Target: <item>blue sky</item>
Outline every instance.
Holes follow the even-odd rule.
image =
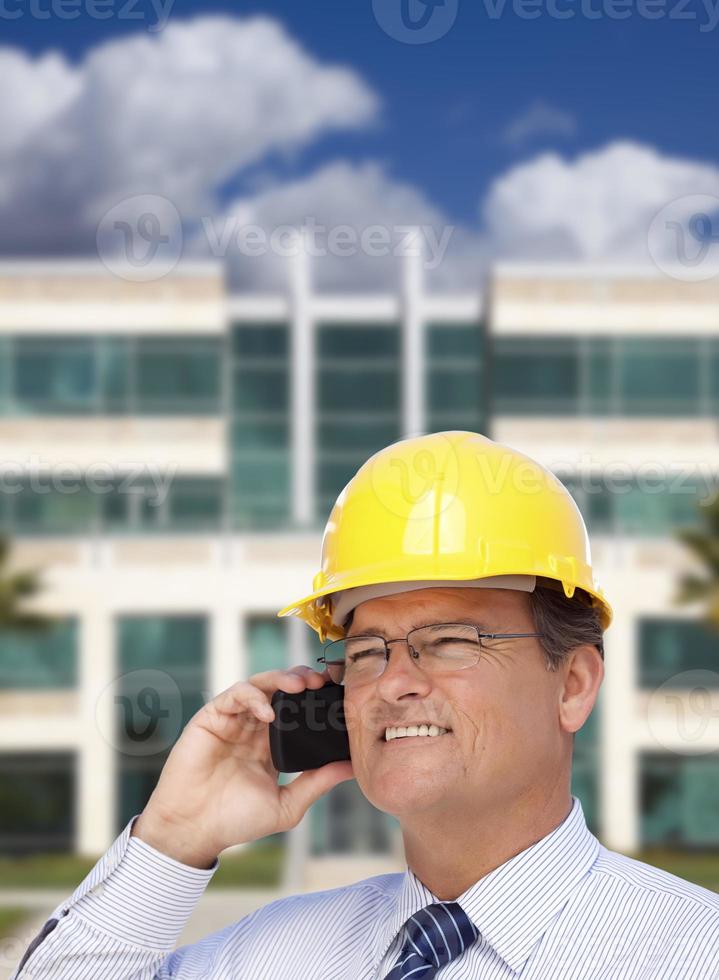
[[[545,15],[531,20],[519,19],[509,7],[500,19],[492,20],[479,0],[461,0],[456,25],[440,40],[424,45],[404,45],[387,36],[376,23],[370,0],[284,0],[225,3],[176,0],[170,16],[172,20],[217,11],[237,16],[259,12],[278,17],[309,52],[323,61],[338,61],[352,66],[381,94],[384,104],[381,119],[370,129],[348,135],[330,134],[309,146],[286,168],[289,173],[308,172],[322,160],[337,157],[382,159],[396,176],[422,187],[458,221],[475,211],[480,194],[491,178],[515,162],[548,147],[570,155],[617,138],[641,141],[668,153],[713,162],[719,154],[719,130],[716,124],[716,95],[719,79],[719,29],[701,32],[708,15],[698,3],[685,9],[697,18],[648,21],[635,12],[625,20],[573,18],[562,22]],[[75,60],[102,40],[138,31],[138,20],[97,20],[85,15],[73,21],[20,18],[3,23],[3,42],[35,53],[55,47]],[[574,133],[545,132],[529,136],[518,145],[504,143],[500,136],[511,120],[521,116],[538,99],[573,118]],[[138,4],[132,14],[150,6]]]
[[[74,253],[92,250],[101,216],[133,194],[157,194],[172,201],[195,249],[202,220],[224,221],[229,214],[270,225],[310,215],[326,223],[360,225],[369,219],[457,227],[443,268],[444,286],[470,281],[487,257],[645,259],[652,220],[664,208],[685,225],[707,196],[719,198],[719,134],[715,123],[719,0],[443,0],[458,7],[453,26],[433,43],[403,44],[382,29],[371,0],[273,0],[231,3],[158,0],[0,0],[4,45],[0,50],[0,120],[5,146],[0,149],[0,252]],[[41,12],[76,3],[80,17],[30,16],[31,3]],[[103,20],[86,13],[95,1],[114,14]],[[157,4],[170,3],[167,22],[157,31]],[[515,4],[534,3],[538,17],[519,16]],[[611,3],[625,6],[623,20],[605,13]],[[562,20],[548,14],[550,4],[574,15]],[[643,3],[663,16],[653,21],[640,14]],[[396,14],[401,0],[373,0]],[[405,0],[416,15],[428,0]],[[501,17],[489,15],[495,3],[506,3]]]

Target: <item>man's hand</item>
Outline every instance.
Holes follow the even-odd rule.
[[[200,709],[188,722],[168,758],[152,796],[134,826],[131,834],[180,862],[200,868],[209,868],[221,851],[230,846],[251,841],[296,827],[311,804],[337,784],[354,777],[350,761],[334,762],[298,775],[289,785],[281,786],[270,756],[268,725],[275,715],[269,700],[276,690],[292,693],[321,688],[330,676],[303,665],[286,670],[273,670],[254,674],[248,680],[234,684]]]

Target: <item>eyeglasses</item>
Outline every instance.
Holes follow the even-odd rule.
[[[376,635],[354,635],[333,641],[325,646],[323,656],[317,658],[318,662],[324,663],[332,682],[346,686],[358,686],[374,680],[383,673],[390,656],[389,644],[401,640],[407,641],[409,656],[425,671],[436,673],[470,668],[478,664],[482,651],[489,649],[486,641],[530,637],[542,637],[543,633],[483,633],[477,625],[462,623],[430,624],[413,629],[404,637],[389,639]]]

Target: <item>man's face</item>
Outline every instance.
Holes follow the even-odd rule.
[[[439,673],[426,673],[409,655],[405,641],[390,644],[390,658],[382,675],[358,686],[347,685],[344,700],[354,774],[364,795],[378,808],[399,818],[419,815],[420,811],[457,812],[457,806],[473,807],[510,805],[537,786],[538,780],[556,781],[571,750],[571,737],[559,727],[559,701],[564,672],[547,671],[545,655],[537,638],[486,641],[477,666]],[[412,628],[435,623],[472,622],[488,633],[536,632],[528,595],[512,589],[433,587],[365,601],[355,609],[348,635],[372,634],[391,639],[405,636]],[[425,723],[451,729],[443,736],[385,739],[385,727]]]

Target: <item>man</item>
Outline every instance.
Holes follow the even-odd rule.
[[[531,459],[472,432],[447,432],[401,441],[372,456],[340,494],[324,533],[321,569],[310,594],[279,613],[299,615],[324,638],[331,637],[322,674],[307,666],[263,672],[230,687],[193,716],[173,749],[147,807],[125,830],[72,896],[56,910],[15,974],[22,980],[267,980],[282,977],[335,980],[395,980],[524,978],[528,980],[706,980],[719,977],[719,896],[703,888],[606,849],[587,829],[580,801],[569,792],[573,738],[593,709],[603,677],[603,634],[612,612],[593,578],[586,529],[570,494],[556,478]],[[172,951],[224,848],[295,827],[311,804],[334,785],[353,776],[373,805],[398,817],[407,861],[406,873],[380,875],[346,887],[280,899],[194,945]],[[329,680],[342,683],[352,762],[333,762],[279,787],[267,744],[271,694],[321,688]]]

